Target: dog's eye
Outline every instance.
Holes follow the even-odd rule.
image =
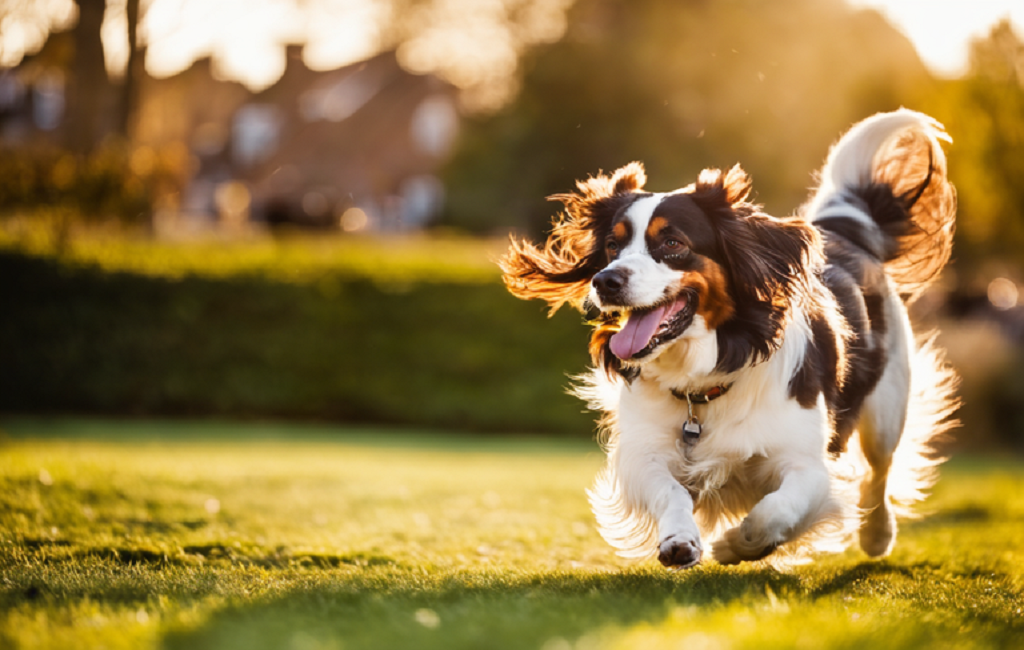
[[[613,240],[607,242],[606,247],[608,251],[613,253],[618,251],[619,247],[618,243]]]
[[[664,242],[665,247],[670,250],[677,250],[682,247],[682,243],[675,239],[669,239]]]

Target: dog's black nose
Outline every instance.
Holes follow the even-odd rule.
[[[592,281],[593,285],[602,301],[613,302],[618,298],[620,298],[628,279],[628,273],[625,269],[606,269],[595,275]]]

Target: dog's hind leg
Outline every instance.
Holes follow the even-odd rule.
[[[911,359],[913,352],[914,340],[906,310],[896,294],[886,299],[887,320],[894,325],[889,331],[888,360],[881,379],[866,401],[860,424],[860,443],[870,468],[861,485],[860,506],[864,513],[859,535],[860,544],[865,553],[873,557],[885,556],[890,552],[896,537],[897,525],[888,494],[889,473],[894,453],[905,428],[911,389]]]

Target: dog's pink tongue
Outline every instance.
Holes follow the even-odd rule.
[[[644,314],[632,313],[621,330],[611,337],[609,344],[611,351],[618,357],[624,360],[628,359],[647,346],[649,342],[659,327],[666,310],[664,305]]]

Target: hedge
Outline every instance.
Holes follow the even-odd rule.
[[[440,427],[482,431],[543,432],[591,436],[594,418],[580,401],[566,394],[567,376],[585,369],[586,330],[578,315],[565,310],[549,320],[542,305],[514,300],[496,278],[483,282],[426,282],[387,284],[327,271],[317,278],[297,282],[244,273],[215,278],[192,275],[176,278],[106,270],[90,265],[8,249],[0,253],[0,411],[10,413],[84,413],[275,418],[279,417]]]

